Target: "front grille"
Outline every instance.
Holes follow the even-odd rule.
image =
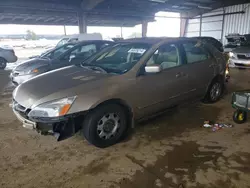
[[[18,112],[23,118],[28,119],[28,114],[30,111],[30,109],[28,109],[23,106],[19,104],[14,100],[13,101],[13,106],[14,110]]]
[[[234,64],[237,66],[247,66],[245,64],[237,63]]]
[[[239,58],[237,59],[241,59],[250,60],[250,57],[245,56],[247,55],[241,54],[236,56]]]
[[[13,99],[13,106],[16,111],[21,112],[25,112],[26,110],[26,108],[18,103]]]

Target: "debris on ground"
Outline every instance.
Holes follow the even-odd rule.
[[[224,128],[231,128],[234,126],[230,124],[218,123],[214,123],[211,121],[204,121],[203,127],[208,128],[212,128],[213,133],[214,132]]]

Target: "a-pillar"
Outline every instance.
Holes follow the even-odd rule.
[[[81,12],[78,13],[78,18],[79,32],[82,33],[87,33],[87,18],[86,14],[85,14]]]
[[[148,21],[147,23],[147,21],[143,21],[142,24],[142,37],[147,37]]]

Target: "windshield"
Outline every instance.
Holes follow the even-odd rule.
[[[40,56],[43,58],[47,58],[51,59],[59,57],[60,55],[67,51],[75,46],[74,44],[67,44],[65,45],[64,45],[53,50],[49,52],[44,54],[45,55]]]
[[[61,39],[57,44],[56,47],[59,47],[67,43],[69,39],[70,38],[65,38]]]
[[[129,43],[131,44],[119,44],[113,47],[106,49],[91,61],[90,61],[82,65],[85,66],[95,66],[99,67],[103,69],[107,72],[109,73],[113,73],[122,74],[130,70],[141,58],[150,47],[150,46],[151,45],[147,44]]]

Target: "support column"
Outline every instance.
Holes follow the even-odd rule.
[[[80,35],[82,33],[87,33],[87,19],[86,14],[79,12],[78,15],[78,19],[79,31]]]
[[[201,38],[202,34],[202,13],[200,16],[200,24],[199,35]]]
[[[65,37],[67,34],[66,30],[66,26],[64,24],[64,33]]]
[[[182,13],[181,15],[180,26],[180,37],[185,37],[187,29],[189,19],[187,18],[187,14]]]
[[[223,7],[223,16],[222,25],[221,38],[221,43],[224,44],[224,34],[225,20],[225,16],[226,10],[225,12],[225,7]]]
[[[121,26],[121,38],[123,38],[123,26]]]
[[[148,25],[148,22],[147,21],[143,21],[142,24],[142,37],[147,37],[147,31],[148,27],[147,29]]]

